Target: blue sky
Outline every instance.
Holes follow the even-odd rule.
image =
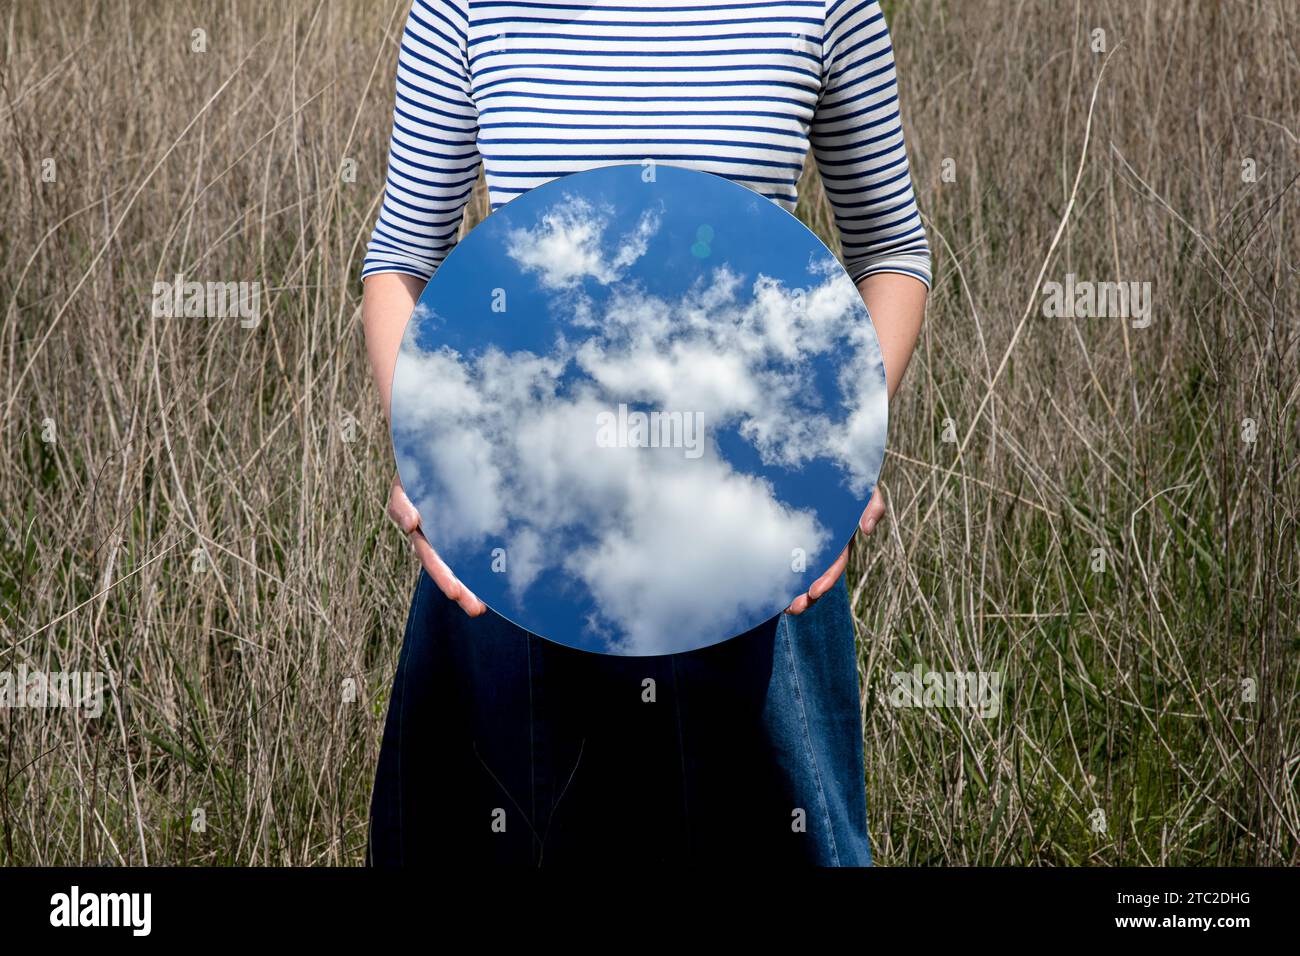
[[[887,405],[878,345],[857,289],[823,244],[783,208],[722,176],[660,164],[648,183],[639,164],[622,164],[572,174],[532,190],[491,214],[455,247],[427,285],[402,343],[393,388],[393,437],[400,475],[434,545],[457,574],[493,609],[542,637],[587,650],[621,654],[674,653],[723,641],[774,616],[832,562],[849,538],[874,484],[883,454]],[[637,412],[666,414],[665,447],[641,447],[645,433],[623,427]]]

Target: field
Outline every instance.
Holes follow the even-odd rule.
[[[848,578],[859,622],[870,823],[876,860],[883,865],[1271,865],[1300,863],[1300,276],[1300,9],[1285,0],[1089,2],[889,2],[915,182],[935,255],[936,282],[921,343],[895,405],[883,482],[891,517],[854,555]],[[368,801],[388,691],[417,566],[382,512],[393,460],[361,342],[359,265],[381,194],[402,3],[71,0],[57,4],[0,2],[0,671],[106,672],[111,678],[98,719],[66,709],[0,708],[0,864],[355,865],[363,859]],[[153,285],[175,278],[260,283],[260,321],[155,316]],[[892,674],[920,671],[1002,673],[999,712],[891,704]],[[1149,291],[1150,316],[1049,316],[1045,288],[1079,282],[1135,283]],[[807,165],[799,214],[831,244],[836,240],[813,162]],[[466,227],[487,213],[481,182]]]

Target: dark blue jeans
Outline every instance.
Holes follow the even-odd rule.
[[[583,865],[602,863],[755,863],[785,865],[869,865],[857,657],[847,591],[843,579],[811,609],[798,617],[784,615],[720,645],[674,655],[636,658],[590,654],[532,636],[493,612],[469,620],[422,571],[411,606],[389,706],[372,800],[367,860],[370,865],[458,864]]]

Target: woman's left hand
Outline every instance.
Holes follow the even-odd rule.
[[[847,564],[852,538],[833,565],[810,586],[807,592],[796,597],[787,608],[785,613],[797,615],[802,613],[814,604],[829,590],[843,573]],[[871,534],[886,511],[885,502],[878,484],[859,522],[859,530],[865,534]]]

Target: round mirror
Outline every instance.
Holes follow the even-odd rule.
[[[494,212],[455,246],[426,286],[404,335],[394,375],[391,418],[398,473],[431,542],[461,580],[495,611],[537,635],[573,647],[606,654],[651,655],[680,652],[724,641],[774,617],[831,565],[851,537],[877,479],[886,441],[887,393],[877,338],[855,283],[824,244],[784,208],[725,177],[675,166],[622,164],[571,174],[529,191]]]

